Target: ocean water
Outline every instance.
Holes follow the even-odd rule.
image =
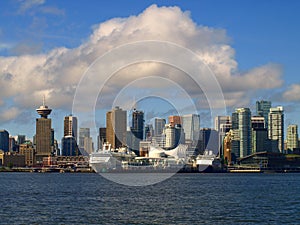
[[[110,181],[97,174],[45,173],[0,173],[0,224],[300,224],[300,174],[177,174],[162,182],[152,185],[138,187],[121,185]]]

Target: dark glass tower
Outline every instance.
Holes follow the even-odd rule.
[[[132,114],[132,121],[131,134],[132,132],[131,144],[130,148],[137,154],[135,155],[139,155],[139,144],[142,139],[143,141],[144,131],[144,114],[142,111],[134,110]]]

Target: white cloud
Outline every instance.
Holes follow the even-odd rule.
[[[45,54],[25,55],[13,57],[0,57],[0,87],[1,91],[0,102],[4,106],[6,101],[13,99],[14,107],[32,110],[39,105],[43,94],[47,95],[48,106],[70,110],[76,87],[82,76],[92,62],[100,56],[115,47],[131,42],[147,40],[158,40],[172,42],[192,50],[211,68],[220,83],[225,95],[227,104],[231,106],[240,102],[248,102],[251,96],[247,95],[247,91],[259,89],[272,89],[282,85],[281,68],[277,65],[269,64],[255,68],[245,73],[239,72],[234,50],[229,44],[229,40],[225,30],[196,25],[191,18],[189,12],[183,12],[177,7],[159,7],[152,5],[139,15],[126,18],[115,18],[97,25],[93,25],[93,32],[86,42],[74,49],[57,48]],[[165,65],[144,63],[126,68],[118,72],[107,84],[103,91],[109,99],[112,91],[116,92],[131,80],[138,78],[140,74],[147,75],[161,75],[174,81],[187,90],[194,98],[200,91],[198,86],[185,74],[178,70]],[[23,8],[28,9],[34,6],[44,4],[44,1],[35,1],[23,2]],[[148,83],[143,88],[153,88],[154,83]],[[98,88],[96,83],[91,89]]]
[[[282,96],[285,101],[299,102],[300,100],[300,84],[294,84],[287,88],[287,89],[283,94]]]
[[[47,1],[44,0],[25,0],[21,1],[19,9],[20,14],[21,13],[23,13],[28,10],[32,8],[37,6],[42,5]]]

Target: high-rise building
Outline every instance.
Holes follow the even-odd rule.
[[[15,137],[11,136],[9,138],[9,151],[18,151],[18,147],[17,143],[15,139]]]
[[[260,100],[262,101],[257,101],[256,104],[256,112],[257,116],[259,116],[264,117],[265,123],[264,127],[267,128],[268,128],[268,123],[269,117],[268,117],[270,109],[272,104],[271,105],[271,101]]]
[[[20,144],[18,145],[25,143],[26,139],[26,136],[24,135],[18,135],[17,138],[17,144]]]
[[[64,117],[64,137],[69,136],[73,136],[77,142],[77,117],[75,117],[71,115]]]
[[[107,142],[106,137],[106,129],[105,127],[101,127],[100,129],[99,127],[98,142],[97,146],[98,150],[101,150],[103,146],[103,144]]]
[[[178,144],[183,144],[185,141],[185,137],[184,132],[180,124],[176,124],[174,128],[171,124],[166,124],[163,133],[164,131],[165,140],[165,144],[164,148],[168,149],[172,149],[176,147],[177,147]]]
[[[146,125],[145,126],[145,140],[147,141],[151,141],[154,134],[153,124],[152,126],[152,124],[148,124]]]
[[[210,128],[203,128],[201,129],[200,130],[200,138],[200,153],[202,153],[206,150],[210,151],[214,151],[212,152],[217,155],[219,152],[219,135],[218,131],[215,130]]]
[[[4,130],[0,130],[0,150],[4,150],[2,151],[7,152],[9,151],[9,135],[8,131]]]
[[[260,116],[252,116],[251,119],[251,126],[253,129],[260,128],[265,128],[265,118]]]
[[[154,125],[154,136],[157,136],[155,137],[162,135],[164,127],[165,127],[166,121],[165,119],[159,118],[155,118]]]
[[[169,116],[169,123],[172,127],[176,127],[174,126],[178,124],[182,125],[181,121],[181,117],[176,115],[171,115],[173,116]]]
[[[126,144],[126,140],[127,138],[126,134],[127,122],[127,112],[118,107],[116,107],[110,111],[106,113],[106,136],[107,142],[109,142],[110,143],[112,148],[118,148]]]
[[[295,124],[291,125],[289,125],[287,129],[287,149],[291,151],[292,151],[297,148],[299,148],[298,141],[299,137],[298,136],[298,126]]]
[[[236,131],[237,135],[232,135],[238,137],[239,144],[236,145],[236,143],[232,143],[232,153],[235,154],[235,157],[244,157],[251,154],[252,141],[251,126],[251,112],[249,108],[237,108],[233,114],[232,112],[232,129]]]
[[[273,142],[276,141],[278,142],[277,147],[276,149],[273,149],[273,151],[278,152],[278,151],[282,153],[283,153],[284,149],[284,111],[282,106],[277,106],[279,107],[271,108],[270,107],[268,126],[268,132],[269,140],[270,138]]]
[[[62,146],[61,155],[64,156],[76,156],[80,155],[80,154],[77,143],[74,137],[70,135],[62,138]]]
[[[182,127],[185,133],[185,139],[190,140],[197,142],[199,140],[200,122],[200,115],[196,114],[187,114],[189,115],[184,115],[181,117]]]
[[[252,138],[252,153],[258,152],[269,151],[270,151],[271,147],[270,141],[268,138],[268,131],[266,127],[265,129],[265,118],[261,116],[254,116],[252,117],[251,118]]]
[[[218,131],[219,135],[219,139],[220,153],[223,154],[224,152],[224,146],[223,148],[224,141],[223,141],[226,135],[232,128],[231,116],[217,116],[215,119],[215,130]]]
[[[134,151],[137,154],[135,155],[139,155],[139,149],[140,141],[144,140],[143,139],[144,133],[144,113],[135,109],[132,114],[132,125],[130,131],[131,129],[131,138],[130,149]]]
[[[37,163],[40,164],[42,163],[43,157],[52,155],[51,139],[52,141],[51,134],[51,119],[47,118],[50,113],[51,113],[52,109],[48,108],[49,107],[45,105],[45,101],[43,101],[43,105],[36,109],[37,113],[42,117],[36,119],[36,134],[35,138],[36,144],[36,151]]]
[[[85,147],[85,138],[88,137],[89,139],[90,135],[90,128],[79,128],[79,150],[80,150],[82,154],[87,152],[84,147]]]
[[[25,165],[28,166],[34,166],[35,164],[35,152],[33,144],[29,141],[28,141],[19,145],[19,152],[20,154],[25,156]]]

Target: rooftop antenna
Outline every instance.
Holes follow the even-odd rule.
[[[43,95],[43,106],[45,106],[45,95]]]

